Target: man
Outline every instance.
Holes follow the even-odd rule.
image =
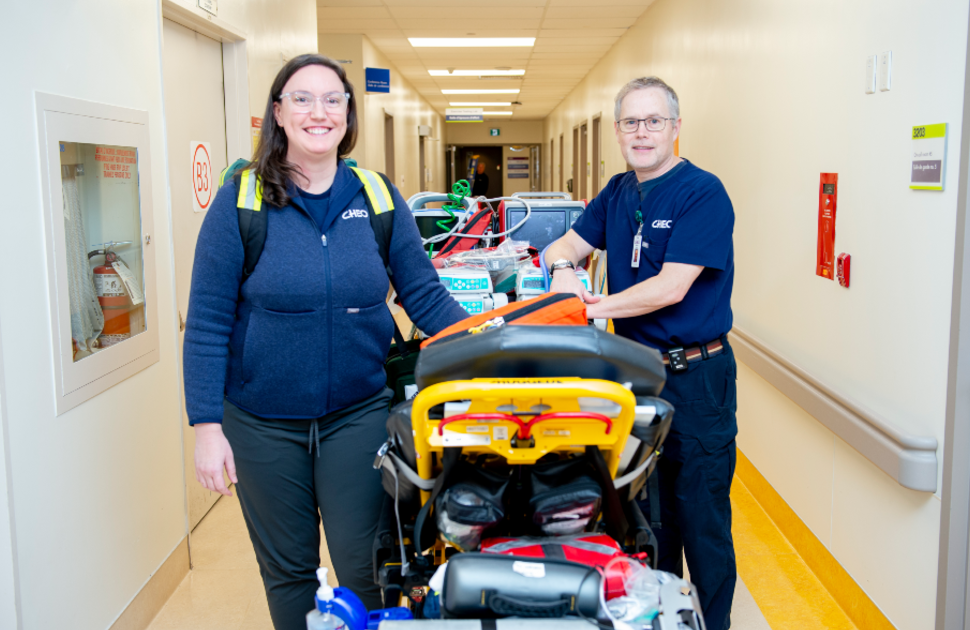
[[[476,174],[472,189],[472,197],[487,196],[489,185],[489,178],[485,171],[485,165],[483,162],[479,161],[477,165]]]
[[[615,99],[615,133],[622,152],[633,171],[614,176],[568,233],[549,247],[544,256],[552,275],[551,291],[575,293],[586,301],[589,318],[612,318],[617,334],[659,350],[668,364],[666,385],[661,395],[676,407],[673,425],[657,467],[659,504],[660,527],[654,528],[659,544],[659,568],[682,576],[684,555],[696,586],[709,630],[724,630],[730,627],[730,612],[736,580],[729,493],[736,462],[736,364],[726,336],[732,325],[730,302],[734,273],[732,237],[734,218],[732,203],[719,179],[673,154],[681,123],[678,97],[672,88],[655,76],[633,80],[622,88]],[[610,296],[598,298],[586,292],[572,269],[595,249],[606,249]],[[642,501],[644,513],[650,515],[650,501]]]

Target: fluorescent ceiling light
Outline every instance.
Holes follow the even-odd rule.
[[[463,37],[459,38],[407,38],[413,47],[534,47],[535,37],[523,38],[484,38]]]
[[[440,93],[447,95],[454,95],[461,94],[459,95],[480,94],[517,94],[521,91],[517,89],[442,89]]]
[[[457,77],[492,76],[501,77],[522,76],[526,73],[524,69],[518,69],[514,70],[454,70],[450,72],[447,70],[430,70],[428,71],[431,76],[453,76]]]
[[[511,102],[449,102],[450,106],[455,107],[477,107],[500,106],[511,106]]]
[[[483,115],[489,116],[487,115],[506,115],[510,116],[514,113],[513,112],[507,111],[485,111],[484,110]]]

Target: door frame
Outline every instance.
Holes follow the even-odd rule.
[[[239,158],[252,159],[252,142],[248,74],[248,61],[247,40],[245,32],[222,20],[204,13],[199,9],[194,10],[187,8],[173,0],[162,0],[162,17],[222,43],[226,124],[227,157],[229,165]]]
[[[226,134],[227,164],[232,164],[237,158],[251,159],[253,154],[249,97],[247,40],[244,32],[224,21],[205,14],[199,9],[189,9],[173,0],[161,0],[161,18],[169,20],[199,34],[222,43],[223,80]],[[190,569],[193,565],[191,538],[193,529],[190,522],[188,485],[191,481],[186,474],[186,443],[187,419],[184,415],[182,356],[181,342],[175,346],[180,417],[185,533],[188,539]],[[181,314],[178,299],[174,299],[171,307],[175,338],[181,340]],[[171,270],[175,281],[175,238],[171,215],[168,221],[173,232],[169,252],[172,263]],[[164,158],[167,169],[172,147],[168,147],[167,126],[169,122],[165,119]],[[164,27],[161,19],[159,24],[160,54],[164,64]],[[171,189],[168,185],[168,203],[170,216],[172,206]],[[162,85],[163,109],[165,101],[164,79]]]

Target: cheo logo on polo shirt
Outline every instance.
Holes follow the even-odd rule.
[[[666,229],[670,229],[671,227],[672,220],[655,220],[651,225],[652,228]]]
[[[367,210],[361,209],[347,209],[342,215],[342,219],[359,218],[367,218],[368,214]]]

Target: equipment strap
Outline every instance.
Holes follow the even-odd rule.
[[[662,529],[661,516],[661,510],[659,496],[659,476],[656,472],[648,477],[648,497],[650,508],[650,527],[653,529]]]
[[[614,488],[619,489],[631,483],[647,470],[655,458],[657,453],[654,450],[646,459],[642,464],[632,471],[625,474],[614,481]]]
[[[618,491],[614,484],[608,467],[597,445],[587,445],[585,451],[593,468],[598,475],[603,494],[603,513],[606,526],[606,533],[616,540],[621,541],[625,540],[629,525],[623,510]]]
[[[422,535],[424,524],[435,501],[444,488],[448,478],[461,457],[462,447],[449,447],[443,449],[442,458],[442,471],[436,479],[429,498],[422,507],[417,516],[414,527],[414,544],[419,564],[423,561],[422,551],[426,548],[422,539]]]

